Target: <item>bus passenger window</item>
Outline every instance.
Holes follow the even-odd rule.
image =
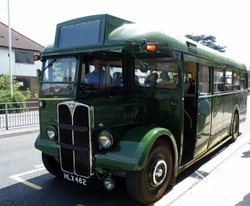
[[[232,71],[226,71],[226,77],[225,75],[226,80],[225,85],[225,90],[228,91],[232,90],[233,88],[232,75]]]
[[[233,76],[234,90],[240,90],[240,72],[235,71]]]
[[[245,73],[241,73],[240,82],[240,90],[243,90],[247,88],[246,83],[246,74]]]
[[[139,60],[144,63],[142,64],[148,65],[148,70],[146,71],[142,71],[139,69],[141,64],[140,61],[136,62],[135,75],[135,84],[136,86],[147,87],[151,87],[164,88],[173,89],[177,87],[178,83],[178,66],[176,62],[169,58],[155,58],[153,59],[143,59]]]
[[[214,93],[216,93],[223,92],[224,90],[224,70],[221,68],[214,68],[214,74],[213,85],[213,89]]]
[[[208,66],[205,66],[201,65],[200,67],[199,78],[199,82],[198,89],[199,95],[210,93],[210,70]]]

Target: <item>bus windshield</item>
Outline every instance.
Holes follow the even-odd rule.
[[[41,90],[41,94],[46,95],[64,95],[71,94],[74,90],[76,71],[77,59],[73,57],[69,57],[67,58],[51,58],[46,60],[44,69],[43,70],[42,85]]]

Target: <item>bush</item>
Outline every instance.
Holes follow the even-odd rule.
[[[19,87],[19,85],[14,76],[13,76],[12,80],[13,88],[13,97],[11,97],[10,90],[10,76],[8,75],[1,75],[0,78],[0,103],[3,102],[13,102],[11,103],[20,102],[24,102],[30,97],[30,93],[28,90],[27,94],[24,95],[22,92],[18,91]],[[21,108],[25,108],[25,104],[20,104],[16,103],[18,104],[8,104],[8,107],[9,109],[13,108],[17,108],[17,110],[16,111],[12,110],[13,112],[17,112],[21,111]],[[4,108],[5,110],[5,105],[0,104],[0,107],[1,111],[3,111]],[[4,112],[0,112],[2,113]]]

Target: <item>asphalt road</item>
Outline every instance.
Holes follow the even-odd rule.
[[[42,164],[40,152],[34,148],[34,142],[38,133],[33,134],[19,135],[6,138],[0,138],[0,205],[5,206],[12,205],[25,206],[34,205],[38,206],[42,205],[79,206],[100,206],[125,205],[136,206],[140,205],[132,200],[128,195],[123,181],[118,181],[115,190],[108,192],[104,190],[100,183],[89,188],[56,178],[52,175],[48,173]],[[174,206],[191,205],[213,205],[232,206],[230,205],[245,206],[250,205],[250,195],[248,187],[249,181],[250,167],[245,165],[250,165],[250,121],[248,116],[248,121],[240,126],[242,134],[235,143],[226,145],[193,166],[179,176],[177,180],[177,185],[159,201],[153,205],[158,206],[164,206],[169,205]],[[234,187],[234,194],[228,193],[229,189]],[[229,204],[224,204],[223,199]],[[248,111],[250,111],[249,104],[248,105]],[[230,172],[235,170],[237,168],[236,172]],[[234,198],[231,202],[232,196]]]
[[[108,192],[99,184],[89,188],[56,178],[52,175],[48,173],[42,164],[40,152],[34,148],[34,143],[37,133],[31,134],[10,137],[6,138],[0,138],[0,198],[0,206],[16,205],[21,206],[37,205],[35,206],[43,205],[50,206],[54,205],[67,206],[84,206],[88,205],[95,206],[129,205],[134,206],[139,205],[132,200],[128,195],[123,181],[118,181],[118,185],[114,191]]]

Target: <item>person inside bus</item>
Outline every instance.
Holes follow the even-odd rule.
[[[145,79],[144,83],[146,87],[153,87],[157,85],[158,74],[156,73],[152,73],[148,75]]]
[[[170,83],[170,78],[167,71],[163,70],[160,75],[161,81],[159,81],[157,86],[160,88],[165,88],[171,86],[169,85]]]
[[[94,69],[93,71],[85,75],[84,80],[89,84],[96,86],[106,86],[111,84],[111,78],[110,74],[106,74],[106,73],[103,69],[103,63],[102,59],[94,59],[93,61]]]
[[[141,86],[141,84],[140,84],[138,75],[135,75],[135,86]]]
[[[190,83],[188,91],[189,94],[194,94],[195,92],[195,80],[193,79],[189,79],[189,85]]]
[[[115,87],[123,87],[123,80],[121,72],[114,72],[112,82],[112,86]]]

